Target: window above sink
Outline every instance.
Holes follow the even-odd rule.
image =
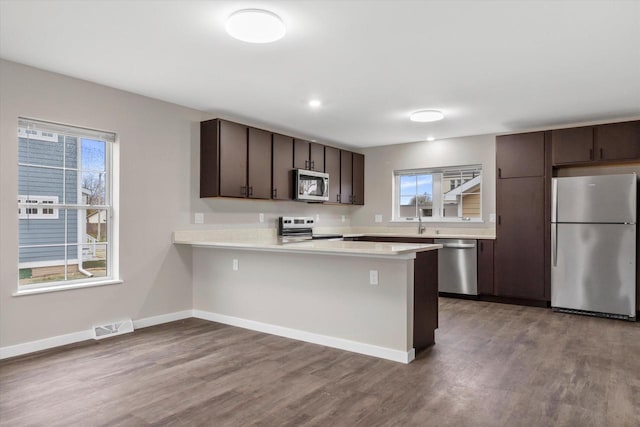
[[[394,170],[393,214],[393,221],[410,222],[419,220],[437,222],[482,222],[482,165],[468,165],[463,166],[421,169],[401,170]]]

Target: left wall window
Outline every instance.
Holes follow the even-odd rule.
[[[112,153],[116,134],[21,118],[18,122],[18,183],[17,206],[19,229],[19,291],[77,284],[82,285],[113,279],[114,252],[113,243],[114,216],[112,198],[113,180]]]

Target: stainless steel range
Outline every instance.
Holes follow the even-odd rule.
[[[313,234],[314,219],[310,217],[294,217],[288,216],[286,217],[279,217],[278,224],[278,236],[290,240],[301,240],[324,239],[342,239],[343,236],[338,234]]]

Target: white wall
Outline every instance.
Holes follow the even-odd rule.
[[[189,222],[191,146],[200,136],[192,131],[203,117],[201,112],[6,61],[0,62],[0,347],[87,330],[94,324],[128,317],[137,319],[192,309],[191,260],[190,249],[171,245],[171,232]],[[16,206],[17,184],[17,120],[18,116],[116,132],[120,141],[120,268],[123,284],[16,297],[11,294],[16,291],[18,278],[18,239]]]
[[[390,223],[392,210],[393,170],[479,164],[483,167],[482,190],[482,213],[483,223],[460,223],[456,222],[430,223],[426,226],[489,228],[493,228],[495,224],[489,223],[489,214],[495,212],[495,135],[481,135],[425,142],[421,142],[374,147],[363,150],[365,157],[365,206],[354,213],[350,222],[355,226],[373,226],[406,227],[408,224]],[[383,224],[374,223],[375,214],[383,214]]]

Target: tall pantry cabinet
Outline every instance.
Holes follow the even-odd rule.
[[[547,132],[534,132],[521,134],[500,136],[496,137],[497,195],[497,217],[496,238],[494,250],[494,288],[496,296],[541,301],[548,301],[550,296],[550,279],[547,266],[549,246],[550,206],[549,194],[551,178],[550,141]]]

